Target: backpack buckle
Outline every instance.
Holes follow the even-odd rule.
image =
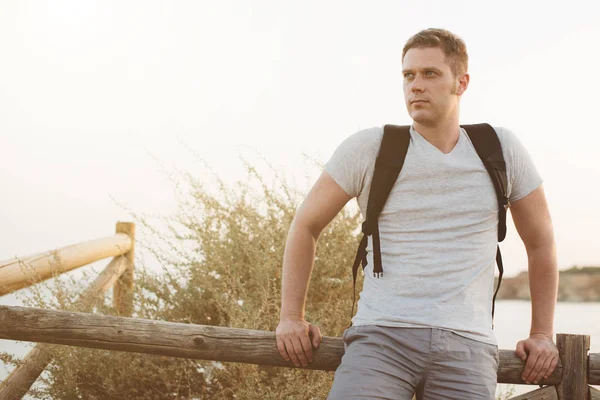
[[[374,278],[378,278],[378,279],[383,277],[383,272],[374,272],[373,275]]]

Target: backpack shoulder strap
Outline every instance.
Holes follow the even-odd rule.
[[[363,235],[368,236],[373,235],[374,265],[374,273],[375,277],[381,277],[383,274],[379,242],[378,218],[396,181],[403,166],[410,142],[410,131],[408,126],[385,125],[383,137],[375,164],[373,176],[367,206],[365,221],[363,224]]]
[[[380,245],[379,231],[377,222],[380,214],[403,166],[410,142],[410,126],[385,125],[383,137],[375,164],[372,182],[369,194],[365,219],[362,225],[362,231],[363,235],[356,255],[353,268],[354,297],[358,268],[362,264],[363,271],[367,264],[367,250],[368,236],[372,236],[373,244],[374,277],[379,278],[383,276]],[[353,314],[355,298],[353,299],[351,317]]]
[[[496,194],[498,202],[498,242],[502,242],[506,235],[506,212],[510,204],[507,194],[507,177],[506,166],[502,151],[501,144],[495,131],[490,125],[485,124],[467,125],[462,125],[469,136],[478,155],[482,161],[492,181]],[[499,245],[497,248],[496,261],[499,272],[499,276],[497,286],[493,296],[492,305],[492,318],[493,320],[495,309],[495,301],[501,284],[503,273],[503,264]]]
[[[509,205],[507,193],[507,177],[506,166],[502,151],[501,145],[495,130],[488,124],[484,124],[466,125],[462,125],[469,136],[492,181],[498,201],[499,211],[498,241],[502,242],[506,235],[506,211]]]

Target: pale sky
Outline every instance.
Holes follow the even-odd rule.
[[[196,172],[201,170],[187,146],[204,158],[229,181],[246,176],[237,154],[260,153],[288,176],[304,176],[303,152],[325,162],[343,139],[362,128],[389,123],[410,124],[402,96],[401,49],[409,36],[427,27],[444,27],[464,38],[470,54],[471,85],[462,100],[461,123],[487,122],[512,129],[528,149],[542,175],[555,226],[560,267],[600,264],[600,188],[600,131],[598,122],[600,15],[592,1],[531,2],[447,1],[145,1],[9,1],[0,4],[0,198],[0,259],[22,256],[112,234],[116,221],[132,219],[111,197],[140,213],[171,214],[175,204],[170,186],[153,157],[170,167]],[[513,227],[503,248],[507,276],[526,268],[526,254]]]

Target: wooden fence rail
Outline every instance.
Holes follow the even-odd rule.
[[[59,311],[11,306],[0,306],[0,339],[7,339],[58,344],[188,358],[278,366],[293,367],[292,363],[282,360],[276,348],[274,332],[189,324],[64,311]],[[311,369],[332,371],[336,369],[344,352],[342,338],[324,337],[321,346],[314,352],[314,361],[306,368]],[[523,384],[521,373],[525,364],[514,354],[514,350],[500,350],[500,364],[498,375],[498,383]],[[600,370],[597,362],[600,354],[592,354],[587,378],[590,384],[600,384]],[[561,383],[563,375],[563,367],[560,363],[554,373],[539,384],[556,385]],[[576,335],[558,335],[559,338],[582,338]]]
[[[7,339],[152,354],[166,356],[289,367],[294,365],[282,360],[276,348],[274,332],[222,327],[188,324],[66,311],[60,311],[11,306],[0,306],[0,339]],[[551,376],[539,384],[552,385],[515,398],[523,400],[539,400],[543,399],[572,400],[598,399],[598,391],[588,388],[588,384],[600,385],[600,354],[588,354],[589,336],[558,334],[557,339],[562,361]],[[314,353],[314,360],[306,369],[334,371],[340,363],[344,350],[341,338],[324,337],[321,345]],[[516,357],[513,350],[500,350],[499,383],[526,384],[520,378],[525,363]]]
[[[133,239],[127,233],[118,233],[112,236],[80,243],[44,253],[37,254],[20,259],[13,259],[0,262],[0,296],[31,286],[60,274],[106,258],[119,256],[128,253],[133,247]]]

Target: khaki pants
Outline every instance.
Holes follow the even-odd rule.
[[[469,339],[448,331],[439,329],[386,327],[369,325],[351,327],[345,331],[343,337],[346,350],[341,363],[336,371],[332,387],[328,397],[329,400],[354,399],[376,399],[411,400],[414,394],[420,400],[493,400],[495,396],[498,364],[498,350],[496,346]]]

